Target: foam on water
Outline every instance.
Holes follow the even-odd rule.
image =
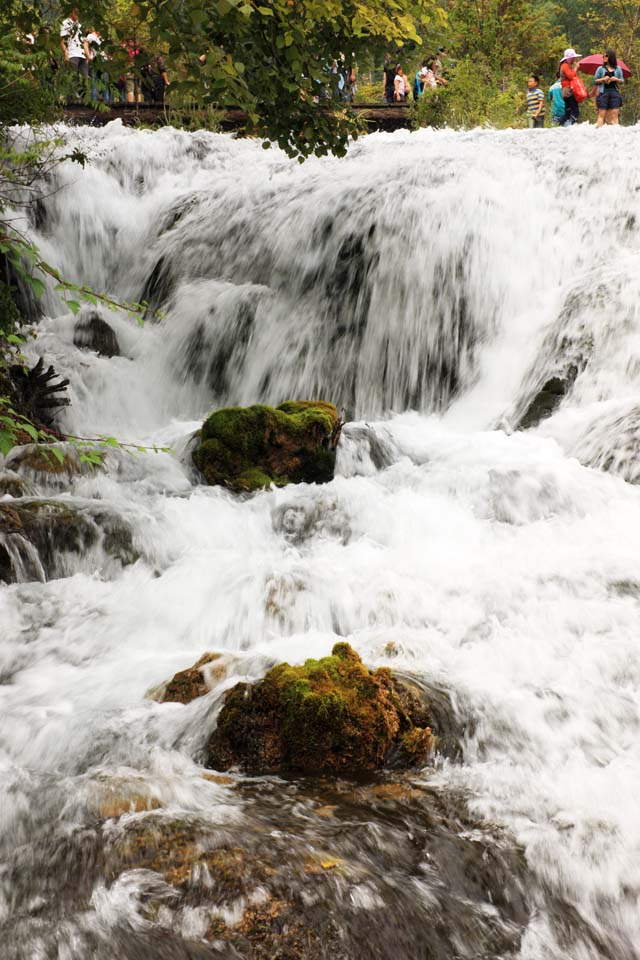
[[[203,781],[194,758],[216,719],[208,700],[185,706],[145,701],[144,692],[213,649],[239,653],[239,671],[225,683],[260,676],[272,660],[325,655],[336,638],[348,638],[370,664],[390,662],[443,684],[474,722],[462,764],[437,771],[439,784],[464,791],[478,815],[512,829],[547,900],[528,926],[521,957],[640,957],[640,645],[640,491],[622,478],[634,479],[640,387],[638,130],[376,134],[356,144],[345,160],[312,160],[301,167],[256,143],[205,134],[131,132],[116,124],[70,134],[93,156],[84,172],[66,164],[35,239],[64,274],[120,297],[148,297],[163,316],[140,327],[125,314],[105,315],[118,335],[123,356],[109,359],[73,347],[73,320],[50,292],[37,346],[72,383],[67,427],[84,436],[101,432],[183,448],[202,416],[217,404],[317,396],[337,402],[360,420],[345,427],[333,483],[274,490],[241,502],[223,490],[193,486],[189,466],[168,454],[112,459],[106,474],[74,480],[73,494],[111,502],[134,524],[142,558],[109,581],[82,571],[67,579],[0,587],[1,847],[6,854],[50,822],[69,828],[103,778],[132,778],[171,809],[239,818],[243,813],[224,788]],[[138,905],[153,877],[134,871],[93,892],[90,921],[105,929],[117,920],[144,927]],[[509,428],[540,386],[575,363],[576,373],[558,410],[535,430],[511,434]],[[550,916],[557,901],[570,904],[589,932],[562,940]],[[607,214],[613,255],[600,263],[581,238],[600,237]],[[351,901],[369,910],[377,895],[356,884]],[[184,917],[184,937],[203,935],[198,912]],[[606,173],[593,164],[605,137],[610,146]],[[12,895],[6,888],[0,900],[10,916]]]

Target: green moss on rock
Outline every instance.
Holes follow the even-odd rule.
[[[408,767],[425,763],[436,742],[429,727],[427,710],[413,689],[392,675],[388,667],[370,671],[348,643],[336,643],[330,657],[307,661],[301,667],[282,663],[270,670],[262,681],[254,685],[239,683],[227,695],[214,732],[208,744],[208,764],[218,770],[237,766],[254,773],[278,771],[312,773],[324,771],[344,773],[374,770],[388,765]]]
[[[337,443],[341,424],[335,405],[320,401],[288,401],[276,408],[263,405],[224,408],[214,412],[204,422],[193,458],[194,463],[209,484],[222,485],[239,492],[249,492],[274,485],[283,486],[290,482],[328,482],[333,478]]]

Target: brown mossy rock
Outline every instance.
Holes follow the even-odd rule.
[[[207,694],[219,683],[225,679],[229,670],[236,658],[232,656],[216,652],[208,652],[203,655],[193,666],[175,674],[172,679],[151,690],[146,696],[151,699],[161,702],[175,702],[187,704],[193,700]]]
[[[258,684],[239,683],[226,694],[217,727],[207,745],[207,765],[222,771],[236,766],[250,773],[286,772],[312,774],[323,772],[345,774],[376,770],[386,766],[409,767],[425,764],[435,745],[425,705],[414,688],[395,677],[387,667],[370,671],[349,644],[341,642],[334,646],[331,656],[296,666],[283,663],[271,669]]]
[[[289,483],[325,483],[333,479],[337,445],[340,435],[341,423],[336,406],[322,401],[289,401],[276,408],[262,405],[225,408],[214,412],[205,421],[200,432],[198,445],[193,454],[193,462],[208,484],[225,486],[237,492],[248,492],[268,487],[272,484],[283,486]]]

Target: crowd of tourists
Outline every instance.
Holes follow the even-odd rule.
[[[621,89],[625,81],[622,68],[619,63],[615,51],[610,49],[605,52],[600,65],[589,64],[596,67],[591,92],[578,73],[581,56],[572,48],[567,48],[560,63],[555,82],[550,86],[546,99],[537,75],[533,74],[529,77],[526,98],[529,126],[533,128],[545,127],[546,101],[550,104],[551,122],[553,126],[571,126],[580,120],[580,105],[591,98],[595,98],[597,117],[596,126],[618,125],[622,103]],[[593,61],[599,58],[588,58]]]
[[[113,59],[98,30],[93,27],[85,31],[79,20],[77,8],[73,8],[60,26],[60,42],[65,64],[77,74],[79,92],[84,94],[90,85],[92,100],[101,100],[108,103],[115,99],[125,102],[150,102],[164,105],[166,89],[169,85],[167,70],[163,57],[159,55],[148,55],[133,39],[121,44],[126,52],[128,67],[123,74],[115,78],[111,76],[110,63]]]
[[[150,102],[163,105],[169,81],[165,63],[161,55],[150,56],[133,40],[120,44],[125,50],[128,67],[122,75],[112,78],[110,68],[113,59],[97,28],[85,30],[79,20],[77,8],[72,8],[60,28],[60,43],[66,65],[78,75],[80,92],[85,94],[90,86],[92,99],[108,103],[115,98],[125,102]],[[538,74],[531,74],[527,81],[526,103],[527,120],[531,128],[544,128],[548,111],[552,125],[568,127],[579,121],[581,104],[591,98],[595,99],[598,126],[619,124],[625,75],[614,50],[608,49],[602,57],[583,58],[572,48],[568,48],[561,59],[555,80],[545,96]],[[383,100],[389,105],[405,103],[412,98],[416,103],[426,93],[448,85],[444,64],[448,58],[447,49],[441,46],[436,54],[425,58],[415,74],[407,75],[402,65],[389,54],[385,55],[383,70]],[[344,102],[353,102],[357,84],[355,67],[347,65],[343,56],[340,61],[334,60],[327,72],[336,75],[339,95]],[[589,92],[578,70],[593,74],[593,86]]]
[[[414,101],[418,101],[425,91],[447,85],[448,81],[444,75],[444,68],[443,61],[447,55],[445,47],[440,47],[437,54],[424,59],[421,66],[416,72],[412,79],[406,75],[401,64],[394,61],[390,54],[385,55],[383,71],[383,98],[388,105],[405,102],[412,96]]]
[[[622,101],[621,89],[625,81],[623,69],[614,50],[608,49],[601,57],[595,56],[584,59],[572,48],[567,48],[560,62],[555,81],[550,87],[546,95],[540,85],[540,77],[535,74],[529,75],[526,94],[526,111],[529,127],[534,128],[544,127],[549,111],[552,126],[571,126],[580,120],[580,105],[592,98],[595,102],[598,126],[619,124]],[[418,101],[425,93],[449,84],[443,64],[448,57],[445,47],[440,47],[437,55],[426,58],[413,77],[406,74],[401,64],[396,62],[388,53],[385,57],[383,71],[383,99],[387,105],[403,103],[411,99]],[[593,74],[593,87],[588,90],[578,70]]]

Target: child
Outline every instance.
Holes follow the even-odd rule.
[[[566,107],[564,99],[562,95],[562,86],[560,80],[560,73],[558,70],[556,82],[550,88],[548,94],[548,98],[551,103],[551,120],[552,126],[561,126],[564,121]]]
[[[530,128],[540,128],[544,127],[545,112],[545,103],[543,91],[539,88],[539,77],[536,75],[531,75],[528,80],[527,105],[527,114]]]

